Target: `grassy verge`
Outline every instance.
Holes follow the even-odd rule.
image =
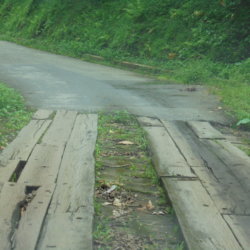
[[[171,205],[167,199],[152,165],[148,149],[148,143],[143,130],[139,125],[135,117],[125,112],[115,112],[100,115],[98,126],[98,138],[96,148],[96,176],[94,240],[94,249],[184,249],[184,245],[179,226],[175,217],[173,209]]]
[[[9,88],[4,84],[0,82],[0,94],[1,92],[0,99],[0,146],[1,150],[15,137],[17,133],[30,119],[32,114],[25,106],[24,100],[20,94],[13,89]]]

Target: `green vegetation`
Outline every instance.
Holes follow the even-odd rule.
[[[98,125],[98,138],[96,146],[96,158],[97,176],[97,180],[102,179],[102,177],[99,172],[108,161],[112,168],[114,164],[115,168],[124,167],[129,169],[129,176],[132,177],[137,178],[141,177],[150,179],[153,184],[158,184],[158,178],[151,163],[151,160],[148,154],[149,147],[144,130],[139,125],[135,117],[126,111],[117,111],[107,114],[100,114]]]
[[[110,113],[102,113],[99,115],[98,128],[98,135],[96,151],[96,179],[95,200],[94,245],[94,249],[184,249],[183,239],[173,209],[160,185],[155,171],[151,163],[148,147],[148,143],[144,131],[140,126],[135,116],[132,115],[125,111],[118,111]],[[162,230],[163,227],[167,229]]]
[[[83,58],[86,53],[103,56],[107,61],[124,60],[156,66],[161,69],[160,78],[188,84],[205,84],[216,87],[216,93],[220,94],[229,112],[235,116],[237,121],[250,118],[250,89],[249,85],[250,77],[250,61],[249,57],[250,49],[250,28],[249,23],[250,15],[247,0],[213,0],[209,1],[197,0],[115,0],[88,0],[84,1],[60,0],[24,0],[20,2],[16,0],[2,0],[0,8],[1,34],[0,38],[66,55]]]
[[[24,101],[20,94],[18,93],[13,89],[9,88],[5,85],[2,83],[0,83],[0,94],[1,92],[0,99],[0,148],[3,148],[8,142],[14,138],[18,130],[20,130],[29,120],[31,116],[31,112],[27,110],[25,106]]]

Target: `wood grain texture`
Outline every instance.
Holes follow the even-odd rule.
[[[178,149],[173,141],[164,127],[144,127],[148,135],[149,139],[151,143],[151,147],[153,154],[153,159],[157,172],[159,176],[175,176],[192,177],[196,177],[191,171],[186,161]]]
[[[10,179],[12,175],[16,169],[20,161],[18,160],[10,160],[5,167],[1,167],[0,170],[0,182],[5,183],[3,182],[8,182]]]
[[[54,185],[45,186],[39,188],[34,198],[28,206],[24,214],[21,218],[18,228],[15,235],[14,242],[14,248],[12,249],[19,250],[32,250],[36,248],[37,243],[40,233],[43,222],[54,190]]]
[[[42,139],[43,143],[52,145],[61,146],[66,145],[67,142],[69,138],[74,125],[77,113],[78,112],[72,111],[67,111],[61,110],[63,111],[57,111],[57,112],[50,127]]]
[[[95,179],[95,169],[94,152],[97,134],[97,115],[78,115],[69,140],[65,149],[55,191],[48,213],[46,220],[46,226],[43,231],[41,239],[39,243],[40,249],[46,249],[46,247],[51,245],[57,247],[57,249],[92,249],[92,240],[93,208],[94,189]],[[62,239],[68,239],[69,243],[65,242],[65,246],[62,246]],[[69,224],[69,230],[65,230],[65,225]],[[74,241],[74,245],[70,245],[71,241],[71,236]],[[62,226],[57,227],[56,232],[53,232],[57,224]],[[83,245],[84,236],[86,238]]]
[[[162,179],[165,187],[172,202],[189,249],[196,250],[209,250],[213,249],[224,250],[232,249],[235,250],[242,249],[228,226],[215,206],[212,200],[199,181],[187,181],[173,180],[173,178],[168,178],[164,177]]]
[[[212,172],[207,168],[194,168],[194,171],[201,181],[203,186],[204,186],[210,195],[216,206],[222,214],[250,214],[250,204],[249,193],[243,188],[235,177],[228,172],[226,172],[220,177],[216,178]]]
[[[37,250],[51,249],[64,250],[91,250],[93,247],[92,238],[93,216],[93,211],[86,207],[75,213],[57,213],[52,215],[48,215],[42,232],[40,240],[38,244]]]
[[[249,193],[250,191],[250,158],[243,152],[231,144],[232,143],[221,141],[223,142],[212,141],[208,141],[207,144],[207,148],[210,148],[211,152],[222,162],[223,162],[226,167],[226,171],[231,173],[238,182],[242,186],[245,191]],[[214,170],[215,173],[218,167],[214,166],[213,170]]]
[[[234,215],[224,215],[224,218],[232,230],[236,237],[239,241],[244,250],[246,250],[250,249],[250,216]]]
[[[17,225],[16,223],[18,222],[19,218],[19,206],[18,204],[24,199],[25,195],[25,186],[21,184],[11,183],[5,183],[3,186],[2,191],[0,195],[0,240],[1,250],[10,250],[12,246],[11,237],[14,232]]]
[[[192,121],[188,121],[187,123],[198,137],[201,139],[225,139],[225,136],[220,133],[219,131],[212,127],[210,123],[208,122]]]
[[[189,166],[194,167],[204,167],[204,163],[203,161],[194,149],[192,148],[190,143],[189,142],[178,129],[175,124],[174,122],[170,122],[168,121],[162,120],[162,122],[164,126],[168,132],[172,139],[175,143],[180,151],[181,151]]]
[[[34,149],[32,154],[29,159],[21,175],[18,180],[18,183],[24,183],[27,185],[32,185],[39,186],[55,183],[58,173],[62,158],[63,157],[64,147],[60,147],[52,145],[42,144],[38,144]]]
[[[53,111],[51,110],[40,109],[36,111],[33,116],[32,119],[37,120],[46,120],[50,118],[53,113]]]
[[[5,167],[9,160],[17,160],[15,159],[26,161],[31,153],[35,145],[48,127],[52,121],[48,120],[31,120],[30,123],[21,130],[15,140],[10,143],[7,148],[6,147],[0,155],[0,167]]]

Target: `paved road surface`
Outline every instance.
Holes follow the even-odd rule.
[[[52,54],[28,48],[4,41],[0,41],[0,80],[19,90],[26,97],[28,104],[37,108],[60,109],[76,110],[90,112],[94,112],[102,110],[117,110],[126,109],[131,112],[136,114],[148,116],[158,117],[170,120],[212,120],[221,122],[225,122],[220,111],[217,109],[219,105],[217,99],[209,94],[203,87],[198,87],[197,91],[191,92],[185,90],[186,86],[176,85],[151,84],[156,81],[131,72],[86,62],[71,58]]]

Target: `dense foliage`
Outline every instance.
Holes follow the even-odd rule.
[[[2,0],[0,10],[1,32],[17,32],[17,35],[32,38],[49,38],[58,41],[67,40],[69,45],[79,53],[90,52],[100,54],[107,55],[114,51],[118,54],[148,57],[154,57],[160,60],[164,60],[176,58],[182,59],[189,58],[201,58],[205,56],[213,60],[228,62],[235,62],[249,57],[250,39],[250,14],[248,6],[248,0],[212,0],[208,1],[200,0],[76,0],[25,0],[21,1],[15,0]]]

